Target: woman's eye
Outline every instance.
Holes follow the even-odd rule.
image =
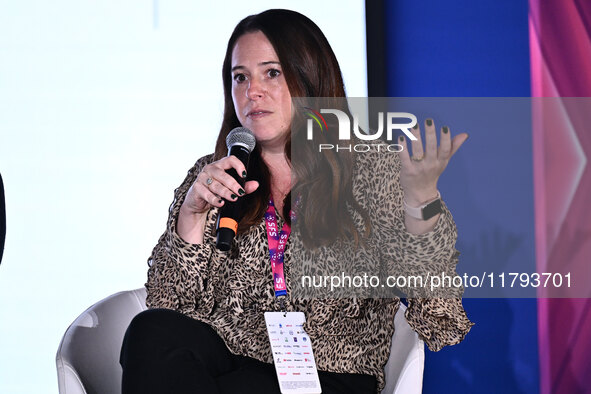
[[[272,69],[268,70],[268,75],[270,78],[274,78],[278,77],[281,73],[278,69]]]
[[[236,82],[239,83],[246,81],[246,76],[243,74],[237,74],[233,77]]]

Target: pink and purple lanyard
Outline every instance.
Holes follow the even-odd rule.
[[[278,227],[273,199],[269,200],[268,208],[265,214],[265,221],[269,246],[269,250],[273,279],[274,289],[276,298],[287,295],[286,285],[283,266],[284,260],[284,253],[287,241],[291,232],[291,226],[285,221],[280,232],[278,231]],[[290,210],[290,217],[293,222],[295,219],[294,210]],[[282,306],[285,303],[281,302]]]

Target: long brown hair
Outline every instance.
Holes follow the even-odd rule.
[[[272,45],[279,59],[291,97],[345,97],[345,90],[341,72],[337,59],[325,36],[317,25],[304,15],[290,10],[273,9],[244,18],[235,28],[229,40],[222,70],[225,105],[222,125],[217,141],[214,157],[216,161],[227,156],[226,137],[233,128],[241,126],[236,114],[232,98],[232,85],[231,66],[232,53],[238,39],[244,34],[261,31]],[[291,140],[297,135],[292,122],[291,137],[286,144],[285,153],[297,181],[284,201],[283,217],[289,221],[292,193],[296,194],[302,203],[298,206],[298,223],[302,229],[301,237],[306,246],[315,247],[333,241],[339,236],[353,237],[357,241],[358,235],[350,215],[346,214],[348,206],[361,214],[366,224],[365,233],[369,232],[369,222],[364,211],[354,199],[352,193],[353,169],[355,158],[353,153],[316,152],[304,149],[304,156],[293,162],[291,156]],[[242,233],[259,224],[267,208],[268,198],[271,192],[269,169],[261,158],[259,149],[255,148],[249,161],[248,178],[258,180],[260,185],[256,192],[244,196],[246,211],[240,222],[238,232]],[[321,136],[327,143],[338,144],[337,137],[334,133]],[[329,171],[317,171],[320,167],[329,168]]]

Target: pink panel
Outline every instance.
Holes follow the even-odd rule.
[[[581,107],[581,101],[565,100],[545,104],[542,100],[534,102],[533,136],[537,266],[539,272],[571,271],[576,279],[591,282],[591,174],[588,162],[591,157],[591,141],[590,124],[584,120],[591,111],[590,101],[586,100],[587,109]],[[532,97],[591,97],[591,2],[587,0],[530,0],[530,43],[532,86]],[[591,393],[591,298],[578,299],[540,299],[538,304],[539,318],[539,342],[541,389],[543,393]],[[541,297],[551,295],[547,293],[540,293]]]

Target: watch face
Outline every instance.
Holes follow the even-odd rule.
[[[442,211],[441,199],[438,199],[434,201],[425,206],[422,211],[423,216],[423,220],[427,220],[438,214]]]

